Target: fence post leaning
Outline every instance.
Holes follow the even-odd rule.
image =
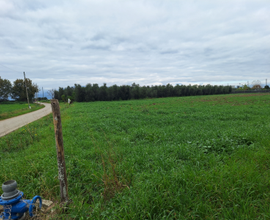
[[[53,119],[55,135],[56,147],[57,155],[58,173],[58,177],[60,184],[60,192],[61,202],[67,204],[68,202],[68,190],[67,179],[65,162],[64,153],[63,141],[62,128],[60,110],[59,103],[57,99],[52,99],[51,102],[52,111],[53,115]]]

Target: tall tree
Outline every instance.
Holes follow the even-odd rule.
[[[119,100],[118,90],[119,90],[118,86],[115,84],[109,88],[111,88],[111,90],[109,91],[110,93],[111,100]]]
[[[11,82],[9,80],[5,79],[2,79],[0,76],[0,100],[7,100],[11,92],[12,86]]]
[[[85,88],[85,100],[86,102],[93,101],[95,100],[94,95],[93,87],[92,84],[88,83]]]
[[[173,86],[172,85],[168,83],[166,86],[166,91],[167,97],[170,97],[174,96],[173,91]]]
[[[99,85],[95,83],[94,85],[93,83],[93,87],[94,99],[95,101],[99,101],[99,91],[100,93],[99,89]]]
[[[20,101],[27,101],[26,91],[25,87],[27,87],[28,92],[29,100],[32,100],[35,95],[36,92],[38,92],[38,86],[35,84],[31,82],[33,81],[28,78],[26,78],[25,82],[25,84],[23,79],[18,79],[13,82],[13,85],[11,95],[12,98],[17,100]]]
[[[107,94],[108,96],[107,92],[108,94],[107,90],[107,86],[105,82],[103,85],[104,86],[102,86],[98,89],[100,90],[99,95],[99,100],[102,101],[106,101],[107,99]]]
[[[140,90],[139,92],[140,89],[139,84],[133,83],[130,89],[130,97],[133,99],[139,99],[140,97]]]
[[[140,98],[142,98],[143,99],[147,97],[147,88],[148,87],[144,86],[142,88],[141,86],[140,93]]]
[[[85,87],[83,87],[79,84],[75,84],[75,97],[74,97],[76,102],[81,102],[85,101]]]
[[[64,89],[64,93],[66,97],[67,96],[68,98],[68,96],[72,96],[74,91],[74,88],[69,86],[68,85],[66,89]]]

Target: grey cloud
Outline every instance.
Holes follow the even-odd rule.
[[[162,51],[159,53],[164,54],[174,54],[178,53],[178,50],[164,50],[166,51]]]
[[[110,50],[110,46],[103,46],[99,45],[101,46],[97,45],[90,45],[88,46],[82,47],[82,50]]]
[[[117,1],[102,0],[84,1],[60,1],[56,0],[40,1],[21,0],[17,1],[3,0],[0,4],[0,15],[1,19],[0,28],[0,76],[12,80],[22,77],[20,73],[26,71],[28,77],[36,79],[39,85],[48,88],[55,88],[79,83],[83,85],[87,83],[128,84],[135,82],[141,85],[176,83],[202,83],[221,82],[228,83],[266,78],[270,70],[269,58],[270,54],[269,38],[270,34],[270,2],[261,0],[255,1],[248,0],[219,2],[213,1],[163,1],[159,0]],[[11,72],[6,66],[16,70]]]
[[[106,39],[105,38],[104,34],[98,33],[99,34],[95,34],[91,39],[93,41],[98,41]]]

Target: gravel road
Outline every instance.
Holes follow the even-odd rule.
[[[45,103],[39,103],[45,105],[45,107],[39,110],[22,115],[15,117],[3,120],[4,121],[0,121],[0,137],[4,136],[9,133],[18,129],[19,128],[24,126],[45,116],[51,113],[52,112],[51,108],[51,104]]]

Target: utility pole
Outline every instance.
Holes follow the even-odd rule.
[[[27,88],[26,81],[25,72],[23,72],[24,76],[24,81],[26,89],[27,100],[28,102],[29,109],[31,109],[31,107],[29,103],[28,93]]]
[[[43,97],[44,99],[44,94],[43,87],[42,88]]]
[[[267,78],[266,80],[266,87],[267,85]]]

